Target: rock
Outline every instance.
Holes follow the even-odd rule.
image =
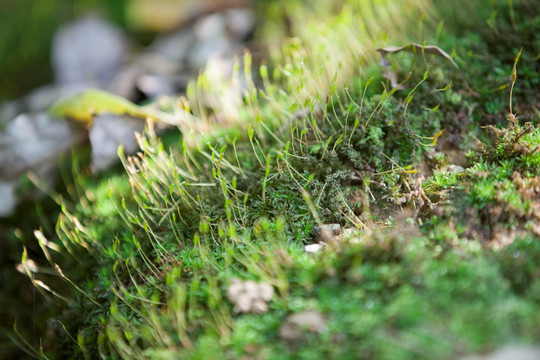
[[[196,41],[190,52],[188,63],[192,69],[200,69],[204,67],[208,61],[210,57],[216,54],[223,54],[230,53],[229,49],[233,48],[234,41],[227,36],[225,19],[224,15],[220,13],[216,13],[203,17],[194,24],[194,33],[196,37]],[[232,54],[228,57],[232,58]]]
[[[246,8],[239,8],[235,9],[229,9],[224,12],[226,26],[230,35],[236,39],[240,41],[248,39],[255,30],[257,22],[257,18],[255,13],[253,10]]]
[[[318,243],[314,244],[309,244],[304,246],[304,251],[308,253],[314,253],[318,252],[324,248],[325,244],[323,243]]]
[[[502,348],[493,353],[486,355],[476,355],[463,357],[458,360],[540,360],[540,347],[535,346],[515,345],[510,345]]]
[[[88,82],[86,83],[73,83],[61,85],[44,85],[32,91],[21,99],[23,112],[28,112],[33,113],[44,112],[60,98],[94,87],[98,87],[98,84],[93,82]]]
[[[165,95],[172,96],[177,96],[180,91],[185,90],[191,77],[185,75],[169,76],[150,74],[146,74],[139,77],[136,82],[137,88],[149,98],[154,98]]]
[[[326,243],[336,240],[336,238],[341,232],[341,224],[324,224],[320,226],[316,226],[314,230],[315,240],[319,242]]]
[[[139,119],[128,116],[120,116],[109,114],[103,114],[98,116],[94,117],[92,126],[89,133],[89,137],[92,149],[91,152],[91,172],[97,172],[102,171],[115,163],[119,160],[117,154],[118,146],[123,145],[126,153],[133,153],[138,149],[138,145],[134,133],[144,131],[145,122]]]
[[[131,101],[135,101],[138,95],[136,87],[136,83],[139,77],[143,75],[144,72],[140,66],[136,65],[125,66],[118,74],[117,73],[107,89],[111,93],[118,95]]]
[[[0,104],[0,128],[1,130],[8,121],[13,119],[21,112],[19,103],[17,101],[13,101],[7,102],[7,101]]]
[[[233,46],[232,42],[222,35],[217,37],[199,41],[194,45],[191,52],[188,60],[188,64],[191,69],[196,70],[202,69],[207,63],[211,56],[218,54],[227,53],[229,49]]]
[[[46,162],[56,163],[57,158],[62,152],[70,149],[74,136],[74,131],[70,125],[65,121],[56,119],[44,113],[36,114],[22,114],[6,124],[4,128],[0,130],[0,179],[7,180],[15,179],[25,171],[32,170],[44,165]]]
[[[195,34],[192,28],[184,28],[169,34],[159,35],[148,49],[149,52],[158,55],[162,56],[177,64],[185,62],[189,54],[191,48],[197,39]]]
[[[8,216],[12,214],[18,201],[15,191],[19,183],[20,176],[26,172],[31,171],[42,181],[46,184],[52,184],[56,178],[56,172],[58,157],[71,149],[72,144],[78,133],[65,121],[56,119],[44,113],[37,114],[21,114],[12,121],[8,121],[0,131],[0,217]]]
[[[16,197],[15,192],[18,182],[16,181],[0,181],[0,218],[4,217],[8,217],[13,214],[18,201]]]
[[[219,13],[215,13],[200,18],[194,25],[193,28],[198,41],[203,41],[208,39],[212,39],[223,36],[225,32],[226,26],[225,18],[223,14]]]
[[[234,311],[242,313],[252,312],[253,313],[265,313],[268,309],[267,302],[271,300],[273,296],[273,288],[270,284],[262,283],[258,284],[250,280],[244,281],[235,278],[231,280],[231,283],[227,291],[227,297],[235,306]]]
[[[5,102],[0,105],[0,127],[2,123],[6,123],[14,119],[19,115],[23,113],[37,113],[44,112],[55,102],[60,98],[96,85],[91,83],[86,84],[78,83],[73,84],[57,85],[44,85],[33,90],[25,96],[9,102]]]
[[[459,165],[450,164],[452,165],[448,165],[444,170],[446,172],[464,173],[465,172],[465,168]]]
[[[125,37],[119,29],[99,18],[94,16],[90,16],[66,25],[59,30],[54,36],[52,50],[52,62],[57,82],[62,83],[96,81],[104,84],[109,82],[120,69],[124,61],[127,48]]]
[[[138,57],[136,63],[141,69],[145,73],[150,73],[166,75],[174,75],[187,69],[182,63],[172,60],[165,56],[155,53],[146,52]]]
[[[289,315],[278,331],[278,335],[282,338],[288,341],[298,341],[303,339],[306,332],[319,332],[323,330],[325,326],[325,319],[320,313],[314,310],[307,310],[297,314]]]
[[[137,88],[142,92],[149,98],[153,98],[162,95],[166,95],[168,96],[177,94],[177,88],[172,77],[160,75],[146,74],[141,76],[137,79],[136,84]]]

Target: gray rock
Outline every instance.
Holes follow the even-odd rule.
[[[36,88],[26,95],[18,99],[0,104],[0,126],[7,123],[23,113],[39,113],[44,112],[59,99],[74,93],[91,87],[95,87],[96,84],[88,83],[71,83],[73,84],[55,85],[46,85]]]
[[[51,185],[55,181],[58,157],[70,149],[77,132],[65,121],[56,119],[44,113],[36,114],[21,114],[0,129],[0,217],[10,216],[19,200],[15,192],[22,174],[29,171],[35,174],[38,179],[47,185]]]
[[[0,218],[10,216],[15,210],[17,203],[17,199],[15,193],[17,182],[15,181],[0,181]]]
[[[226,53],[232,46],[234,42],[229,38],[226,32],[226,27],[225,16],[220,13],[216,13],[200,18],[194,25],[194,33],[196,37],[196,41],[190,52],[188,63],[191,68],[197,71],[205,66],[209,58],[215,54]]]
[[[459,165],[450,164],[452,165],[448,165],[445,170],[447,172],[463,173],[465,172],[465,168]]]
[[[69,150],[74,137],[74,131],[66,121],[56,119],[44,113],[36,114],[22,114],[6,124],[4,128],[0,130],[0,179],[5,180],[11,180],[17,178],[23,171],[32,170],[49,162],[56,163],[57,158],[64,150]]]
[[[193,28],[198,41],[202,41],[219,37],[222,37],[225,33],[226,27],[226,23],[224,15],[220,13],[213,13],[215,14],[208,15],[201,18],[194,24]]]
[[[240,41],[245,40],[252,34],[256,27],[257,21],[256,13],[252,10],[247,8],[239,8],[237,9],[232,9],[226,10],[224,14],[225,18],[226,26],[231,36]]]
[[[221,36],[217,36],[212,38],[202,40],[197,42],[193,47],[188,60],[188,64],[193,70],[197,71],[203,68],[212,56],[218,54],[224,54],[231,51],[227,51],[233,46],[233,42],[229,41],[223,33]]]
[[[464,357],[458,360],[540,360],[540,347],[527,346],[523,345],[510,345],[502,348],[493,353],[486,355],[476,355]]]
[[[8,121],[14,119],[20,112],[20,106],[18,102],[17,101],[13,101],[7,102],[7,101],[0,104],[0,129],[1,129],[6,125]]]
[[[54,36],[52,51],[52,63],[55,73],[57,82],[63,83],[76,82],[97,81],[103,83],[109,82],[118,71],[124,62],[127,47],[125,38],[119,29],[99,18],[94,16],[89,16],[61,28]]]
[[[109,167],[118,161],[117,149],[119,145],[123,145],[126,153],[133,153],[138,149],[138,145],[134,133],[144,131],[145,122],[139,119],[128,116],[120,116],[108,114],[104,114],[94,117],[92,127],[89,133],[89,137],[92,149],[91,152],[91,171],[96,172],[101,171]]]
[[[149,98],[155,98],[162,95],[166,95],[173,96],[178,95],[179,91],[185,89],[191,77],[185,75],[169,76],[149,74],[146,74],[139,77],[136,82],[136,87]]]
[[[227,297],[235,306],[234,308],[235,312],[245,313],[250,312],[260,314],[265,312],[269,309],[267,303],[272,299],[274,291],[272,285],[265,283],[256,283],[250,280],[244,281],[233,277],[227,291]]]
[[[196,40],[195,32],[191,28],[187,28],[168,34],[161,35],[156,38],[148,49],[148,52],[163,56],[176,63],[182,63],[187,59],[190,49]]]
[[[341,224],[324,224],[320,226],[316,226],[314,229],[315,240],[322,243],[327,243],[336,240],[338,235],[341,233]]]
[[[153,73],[167,75],[173,75],[186,69],[185,64],[178,62],[160,54],[147,52],[138,57],[136,62],[139,67],[146,73]]]
[[[321,243],[318,243],[314,244],[309,244],[304,246],[304,251],[308,253],[316,253],[322,250],[326,245],[327,244]]]
[[[59,99],[92,87],[98,87],[98,83],[89,82],[85,83],[76,83],[53,85],[45,85],[35,89],[18,101],[21,102],[23,112],[36,113],[45,111]]]
[[[133,101],[137,98],[136,84],[137,80],[144,72],[139,65],[131,65],[123,68],[114,78],[107,89],[110,92],[132,101]]]
[[[296,314],[289,315],[278,331],[278,335],[285,340],[294,342],[300,340],[304,337],[306,332],[319,332],[323,330],[326,323],[324,317],[318,312],[314,310],[307,310]]]

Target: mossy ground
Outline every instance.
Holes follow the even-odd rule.
[[[441,32],[434,23],[424,22],[425,41],[455,51],[455,59],[479,97],[464,88],[454,68],[443,60],[420,54],[397,54],[395,58],[399,79],[408,78],[406,90],[391,91],[374,64],[329,70],[328,88],[298,100],[309,88],[314,59],[298,62],[307,54],[301,38],[287,45],[272,77],[264,66],[260,76],[261,90],[247,80],[245,99],[230,127],[191,138],[174,134],[163,140],[150,131],[141,142],[142,154],[129,158],[121,154],[126,172],[97,180],[79,175],[63,205],[54,234],[46,234],[54,246],[39,237],[53,275],[28,274],[44,282],[68,302],[46,295],[46,304],[57,311],[42,339],[42,358],[70,358],[231,359],[333,358],[338,359],[450,359],[473,352],[488,351],[507,343],[540,341],[539,208],[540,132],[538,128],[538,57],[540,24],[527,1],[515,1],[511,10],[506,1],[484,10],[482,5],[463,4],[463,13],[451,14],[449,9],[438,9],[446,23]],[[236,314],[225,293],[233,277],[271,284],[276,292],[265,314]],[[277,335],[288,315],[314,309],[324,316],[325,326],[319,332],[306,331],[293,342]],[[316,225],[338,223],[355,231],[314,254],[304,252],[304,245],[312,242]],[[326,22],[337,29],[356,9],[352,1]],[[523,46],[513,98],[509,99],[513,64]],[[513,101],[518,118],[506,119],[508,101]],[[212,92],[202,75],[197,92]],[[200,113],[209,111],[202,102],[192,104]],[[471,21],[464,14],[471,10],[481,21]],[[303,106],[307,110],[304,116],[295,116]],[[340,71],[354,75],[342,80]]]

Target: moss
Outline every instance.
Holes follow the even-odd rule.
[[[330,73],[306,55],[310,39],[298,38],[285,46],[284,65],[275,67],[276,76],[258,92],[249,88],[232,126],[201,137],[183,138],[177,134],[163,140],[147,134],[139,157],[122,157],[126,173],[95,182],[79,177],[75,201],[65,201],[54,241],[62,249],[53,259],[77,288],[50,283],[71,298],[57,315],[77,344],[67,337],[45,348],[51,356],[119,358],[231,358],[289,358],[442,359],[491,350],[506,342],[534,343],[540,340],[537,271],[534,260],[537,249],[538,175],[540,132],[532,124],[502,123],[505,102],[487,90],[507,80],[510,43],[501,48],[486,41],[496,29],[506,29],[510,18],[500,23],[466,23],[473,35],[461,36],[453,23],[441,39],[441,44],[456,44],[456,59],[481,96],[474,97],[459,87],[455,71],[437,59],[398,57],[406,66],[397,73],[415,87],[388,91],[379,69],[341,70],[354,76],[346,81],[321,81]],[[232,278],[248,279],[271,284],[276,292],[266,314],[237,314],[225,296]],[[278,331],[289,315],[314,309],[324,316],[325,327],[319,331],[305,331],[297,341],[285,340]],[[304,253],[303,246],[313,241],[314,228],[330,221],[359,231],[330,243],[317,254]],[[315,96],[299,100],[311,80],[329,86]],[[350,20],[351,7],[332,15],[327,25],[339,27],[340,20]],[[520,102],[531,97],[527,91],[516,93]],[[467,57],[485,57],[485,62],[466,61]],[[481,125],[499,124],[486,134]],[[521,4],[513,15],[526,16]],[[199,87],[210,87],[201,79]],[[529,81],[523,89],[535,86]]]

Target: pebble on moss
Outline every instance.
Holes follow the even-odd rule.
[[[227,292],[227,297],[234,305],[234,311],[240,313],[255,313],[259,314],[264,313],[269,309],[267,303],[273,298],[273,288],[271,285],[264,283],[256,283],[250,280],[245,281],[235,278],[233,278]]]

